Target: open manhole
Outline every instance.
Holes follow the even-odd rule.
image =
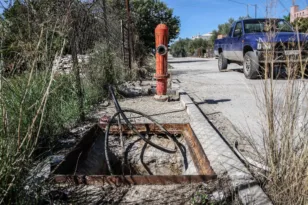
[[[170,153],[153,146],[147,143],[136,135],[127,125],[123,124],[119,128],[116,123],[110,127],[108,140],[105,143],[105,126],[94,126],[85,134],[75,148],[67,154],[64,161],[54,168],[54,181],[57,183],[66,183],[94,185],[117,184],[115,185],[128,184],[135,185],[154,184],[158,185],[194,183],[203,182],[217,178],[212,169],[208,160],[198,140],[194,134],[189,124],[161,124],[172,136],[171,141],[158,126],[154,124],[142,123],[144,124],[134,124],[135,129],[156,145],[157,145],[169,150],[177,150],[174,153]],[[108,145],[106,150],[106,143]]]

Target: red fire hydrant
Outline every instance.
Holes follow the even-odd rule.
[[[157,81],[156,90],[156,94],[154,98],[157,100],[162,101],[166,101],[168,98],[167,94],[166,96],[167,90],[167,80],[169,76],[167,68],[167,64],[168,48],[167,49],[168,43],[168,27],[164,24],[160,24],[156,27],[155,31],[156,51],[156,73],[155,77]]]

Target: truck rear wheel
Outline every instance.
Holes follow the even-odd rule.
[[[227,69],[228,65],[228,61],[225,57],[224,59],[223,52],[221,52],[218,59],[218,67],[220,72],[221,72]]]
[[[247,51],[244,57],[244,74],[247,79],[254,79],[258,77],[259,75],[259,61],[257,55],[252,51]]]

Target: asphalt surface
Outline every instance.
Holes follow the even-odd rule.
[[[226,72],[219,72],[217,59],[187,58],[175,58],[169,57],[169,64],[174,68],[169,70],[171,74],[174,83],[178,84],[181,88],[185,90],[198,106],[206,117],[210,120],[217,129],[220,134],[227,138],[231,144],[237,141],[244,141],[241,139],[252,139],[254,142],[262,147],[264,133],[263,128],[267,126],[265,115],[266,111],[265,106],[264,95],[265,79],[250,80],[246,79],[242,71],[242,66],[234,64],[230,64]],[[279,79],[274,81],[275,97],[277,105],[283,101],[285,89],[288,83],[286,79]],[[307,104],[300,105],[307,110]]]

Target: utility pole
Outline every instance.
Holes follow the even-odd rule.
[[[250,4],[250,5],[255,7],[255,18],[257,18],[257,4]]]
[[[244,3],[232,0],[229,0],[229,1],[240,4],[245,5],[246,5],[247,9],[247,17],[249,17],[249,4]]]
[[[268,5],[266,5],[266,17],[268,17]]]
[[[81,41],[82,41],[80,34],[80,25],[81,23],[78,18],[79,10],[79,8],[77,11],[78,5],[72,0],[71,0],[73,8],[70,10],[70,14],[72,18],[71,28],[72,28],[70,39],[70,48],[71,50],[73,67],[72,67],[75,78],[76,87],[75,90],[78,100],[79,114],[79,118],[80,122],[85,120],[84,103],[84,95],[82,87],[80,72],[80,68],[78,64],[78,53],[80,52],[79,47]]]
[[[257,9],[257,4],[255,4],[255,18],[257,18],[257,11],[258,7]]]
[[[126,0],[127,17],[128,23],[127,23],[128,39],[128,49],[129,53],[128,51],[129,55],[129,67],[131,70],[132,66],[131,67],[132,63],[131,65],[132,57],[132,47],[131,49],[132,44],[131,31],[131,26],[130,11],[130,4],[129,0]]]
[[[257,18],[257,4],[248,4],[240,2],[233,0],[229,0],[229,1],[240,4],[245,5],[246,5],[247,9],[247,18],[249,15],[249,6],[254,6],[255,8],[255,18]]]

